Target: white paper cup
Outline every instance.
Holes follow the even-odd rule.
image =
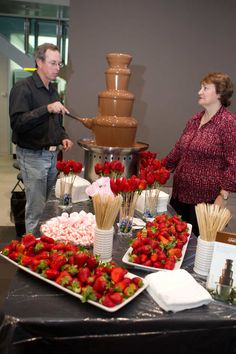
[[[210,268],[213,252],[214,245],[214,241],[208,241],[202,240],[199,235],[197,242],[197,245],[195,258],[194,269],[193,267],[194,272],[200,275],[204,276],[208,276]]]
[[[94,255],[98,255],[100,256],[100,260],[104,262],[107,262],[111,261],[112,257],[113,243],[114,227],[108,230],[102,230],[95,227],[94,234],[94,238],[93,253]]]

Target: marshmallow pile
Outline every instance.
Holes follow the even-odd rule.
[[[69,214],[65,212],[59,216],[49,219],[45,224],[41,225],[40,229],[41,233],[52,238],[57,241],[66,242],[70,242],[77,245],[86,246],[90,246],[94,241],[94,229],[96,225],[95,216],[91,213],[87,213],[82,210],[82,211]]]

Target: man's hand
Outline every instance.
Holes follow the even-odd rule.
[[[64,151],[67,151],[71,149],[73,145],[73,142],[72,141],[68,139],[64,139],[63,141],[62,139],[62,143]]]
[[[53,103],[47,105],[48,112],[51,113],[60,113],[62,114],[69,113],[68,109],[63,105],[62,104],[60,101],[57,101]]]

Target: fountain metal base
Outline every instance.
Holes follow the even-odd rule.
[[[91,182],[93,182],[99,177],[95,172],[94,168],[97,163],[103,163],[106,161],[119,160],[125,166],[124,175],[126,177],[130,177],[138,172],[139,156],[139,152],[147,150],[149,146],[148,144],[140,142],[135,143],[132,147],[114,147],[98,146],[93,139],[80,139],[76,142],[83,148],[85,153],[84,164],[84,178]]]

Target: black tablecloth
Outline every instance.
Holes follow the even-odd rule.
[[[117,312],[111,313],[95,307],[87,303],[83,304],[76,298],[18,269],[8,293],[0,315],[0,354],[94,354],[127,354],[142,353],[148,350],[152,353],[165,353],[186,354],[236,353],[236,307],[215,301],[209,305],[176,313],[167,313],[161,310],[145,290],[139,296]],[[122,258],[128,247],[129,238],[116,234],[114,238],[113,257],[117,263],[122,264]],[[197,280],[204,285],[204,279],[198,278],[192,270],[196,245],[196,238],[192,234],[182,267],[193,273]],[[62,212],[58,207],[58,201],[52,198],[46,205],[41,223]],[[73,205],[73,211],[85,210],[91,212],[91,201]],[[131,272],[144,277],[147,272],[131,268]]]

